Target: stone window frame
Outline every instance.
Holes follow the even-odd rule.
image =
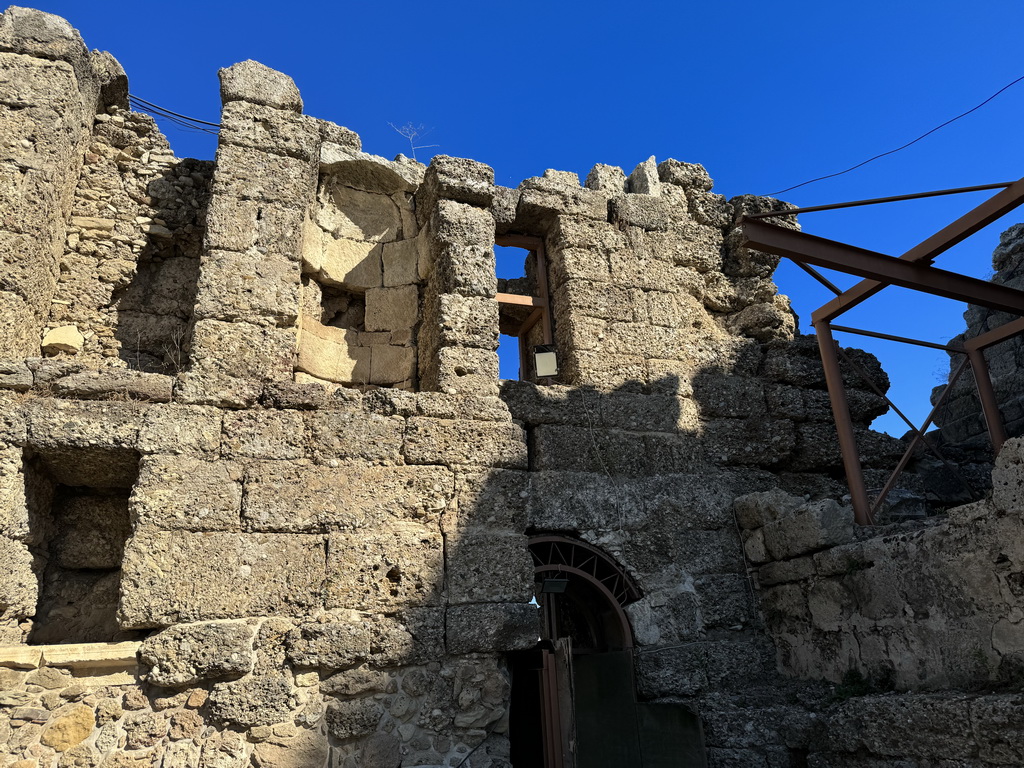
[[[548,282],[545,246],[543,238],[528,235],[508,234],[495,237],[496,246],[521,248],[528,251],[534,257],[536,278],[535,295],[530,296],[499,292],[494,295],[499,305],[523,306],[533,307],[533,311],[519,327],[515,335],[518,340],[520,366],[521,372],[529,351],[527,347],[527,335],[539,323],[542,330],[542,344],[546,346],[553,345],[552,315]],[[537,379],[537,383],[546,383],[550,379]]]

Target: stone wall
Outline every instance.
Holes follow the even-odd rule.
[[[815,343],[795,333],[796,321],[771,279],[776,258],[738,247],[737,214],[787,207],[766,197],[722,198],[701,165],[649,159],[630,172],[598,164],[585,179],[552,169],[511,189],[495,185],[493,169],[471,160],[438,156],[429,165],[367,154],[352,131],[304,114],[293,80],[250,60],[221,71],[223,109],[216,162],[176,160],[148,117],[126,111],[124,78],[108,55],[62,59],[45,46],[85,48],[62,19],[15,8],[0,16],[0,45],[17,52],[3,71],[12,93],[53,78],[69,87],[91,71],[88,110],[46,183],[67,202],[40,224],[46,249],[3,262],[47,289],[31,293],[6,280],[0,314],[16,340],[0,351],[0,676],[0,766],[452,766],[508,768],[511,754],[511,654],[536,647],[541,630],[530,536],[553,533],[598,548],[636,588],[621,606],[628,618],[637,700],[698,712],[711,766],[845,765],[862,751],[932,760],[932,751],[893,753],[880,736],[840,726],[889,705],[866,695],[837,705],[832,687],[854,669],[875,686],[888,663],[903,689],[991,686],[1015,674],[1014,551],[988,551],[1012,535],[1020,507],[1014,485],[992,501],[917,528],[857,533],[844,506],[840,459]],[[495,240],[510,235],[543,241],[559,375],[545,382],[498,380]],[[903,444],[868,428],[885,403],[850,374],[849,395],[870,484],[879,484]],[[947,699],[974,718],[973,756],[1009,755],[992,734],[1015,700],[990,694]],[[134,644],[115,679],[60,666],[60,646],[97,658]],[[971,644],[1003,608],[1005,621],[985,649],[987,678],[972,663]],[[982,580],[956,593],[939,564],[942,556]],[[889,381],[870,354],[847,350],[884,391]],[[503,288],[533,295],[541,284],[534,260],[523,280]],[[910,589],[930,615],[911,620],[902,601]],[[937,692],[898,699],[925,713]],[[853,582],[866,584],[862,603],[840,600]],[[902,558],[922,568],[891,581]],[[35,128],[8,121],[17,144]],[[822,753],[822,734],[835,734],[834,755]],[[920,648],[924,666],[902,664]]]

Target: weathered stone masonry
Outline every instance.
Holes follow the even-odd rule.
[[[178,160],[149,117],[127,110],[127,79],[110,54],[89,53],[75,30],[58,17],[12,6],[0,18],[0,685],[0,766],[323,766],[509,766],[528,738],[513,711],[516,652],[533,650],[543,632],[529,538],[546,533],[597,547],[627,575],[639,596],[626,603],[633,673],[629,703],[693,710],[702,730],[692,745],[712,767],[1022,765],[1022,657],[1021,446],[1012,440],[999,458],[993,498],[920,523],[854,530],[820,363],[772,280],[776,258],[740,248],[734,222],[745,211],[786,208],[775,199],[719,196],[701,165],[650,159],[631,172],[598,164],[585,180],[558,170],[505,189],[483,163],[439,155],[429,165],[366,154],[354,132],[306,115],[292,79],[249,60],[221,72],[222,115],[217,161]],[[494,243],[507,234],[543,239],[559,377],[548,381],[500,381]],[[850,375],[850,398],[870,485],[881,485],[902,444],[867,427],[885,403]],[[501,284],[504,292],[535,294],[536,268],[527,262],[522,279]],[[870,354],[848,350],[884,390],[888,379]],[[927,473],[907,478],[908,491],[929,492]]]

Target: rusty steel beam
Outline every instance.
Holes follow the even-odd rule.
[[[1009,339],[1024,332],[1024,317],[1016,320],[1006,323],[994,329],[964,342],[964,346],[965,350],[983,350],[996,344]]]
[[[1017,207],[1024,203],[1024,178],[1011,185],[902,255],[900,260],[930,262],[937,256]],[[822,320],[830,321],[886,287],[883,282],[867,278],[812,313],[812,323]]]
[[[910,344],[945,351],[952,354],[957,353],[964,353],[965,349],[942,344],[877,332],[849,327],[836,325],[832,325],[832,330],[835,331]]]
[[[799,262],[794,262],[797,266],[836,295],[841,295],[842,291],[824,276],[812,267],[806,264]]]
[[[755,219],[779,217],[798,214],[843,209],[847,208],[904,201],[957,194],[1006,188],[1010,186],[1015,182],[1003,182],[990,184],[938,190],[878,198],[853,201],[792,209],[750,214],[745,214],[746,219]]]
[[[899,259],[875,252],[789,229],[756,221],[746,221],[741,225],[745,239],[744,246],[790,258],[796,261],[833,269],[867,278],[879,286],[891,284],[1019,315],[1024,314],[1024,292],[1007,286],[965,276],[909,260]],[[816,311],[812,316],[814,325],[819,318]],[[842,300],[840,295],[829,304]]]
[[[868,497],[846,393],[842,378],[836,346],[828,322],[819,322],[815,326],[819,350],[824,370],[839,441],[844,468],[851,495],[851,502],[854,510],[855,522],[861,525],[869,525],[871,521],[871,508]]]
[[[994,454],[998,454],[1007,437],[998,403],[992,383],[984,353],[982,349],[971,349],[967,353],[970,362],[983,414],[990,437]]]

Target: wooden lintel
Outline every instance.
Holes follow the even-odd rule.
[[[547,307],[547,301],[539,297],[527,296],[517,294],[501,293],[497,293],[495,296],[496,301],[501,304],[510,304],[524,306],[543,307]]]

